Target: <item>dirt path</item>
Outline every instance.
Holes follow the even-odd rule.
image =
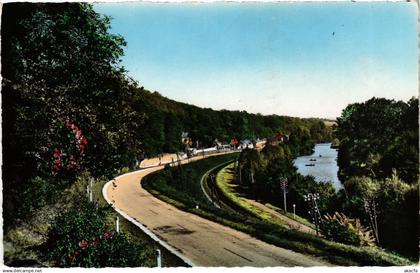
[[[114,206],[144,226],[159,238],[189,260],[195,266],[322,266],[329,265],[324,261],[265,243],[246,234],[180,210],[154,197],[141,187],[140,181],[145,175],[163,168],[163,166],[159,166],[124,175],[116,179],[114,187],[111,183],[106,189],[106,199],[110,200]]]
[[[259,209],[268,213],[274,218],[277,218],[286,223],[291,229],[295,229],[300,231],[303,232],[315,235],[316,231],[312,228],[305,225],[286,216],[252,199],[242,198],[244,200],[254,206],[259,208]]]

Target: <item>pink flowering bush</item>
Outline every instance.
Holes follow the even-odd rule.
[[[144,256],[142,256],[144,249],[139,245],[129,242],[124,234],[114,232],[111,227],[107,226],[105,222],[105,209],[101,208],[97,209],[92,203],[82,203],[80,207],[72,210],[64,214],[56,220],[49,232],[47,241],[45,245],[48,254],[46,258],[52,262],[55,266],[64,267],[135,267],[144,266]]]
[[[54,148],[53,155],[53,163],[51,171],[53,175],[57,175],[60,172],[65,170],[69,171],[77,169],[86,153],[88,141],[80,128],[71,121],[66,121],[64,128],[60,128],[62,132],[59,133],[59,136],[61,136],[62,142],[61,144],[62,148]],[[72,132],[67,132],[69,128]]]

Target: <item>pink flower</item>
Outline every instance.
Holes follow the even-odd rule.
[[[89,246],[89,242],[87,242],[83,241],[79,243],[79,247],[83,248],[81,249],[88,247]]]
[[[67,165],[67,169],[73,169],[77,167],[77,165],[76,158],[72,155],[70,155],[69,161]]]
[[[112,231],[107,231],[109,232],[105,232],[103,235],[104,239],[112,238],[114,234],[113,233]]]
[[[54,158],[52,170],[53,175],[57,174],[57,173],[61,168],[63,164],[62,161],[62,151],[60,149],[56,148],[55,147],[53,154],[53,158]]]
[[[73,253],[68,256],[69,259],[71,260],[75,260],[76,256],[77,258],[78,252],[77,251]]]

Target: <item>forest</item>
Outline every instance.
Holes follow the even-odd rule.
[[[77,242],[80,238],[72,237],[88,224],[86,218],[97,209],[82,202],[83,191],[80,187],[87,184],[90,179],[107,180],[127,168],[131,169],[145,156],[151,157],[161,153],[181,151],[185,148],[181,141],[181,132],[188,132],[190,137],[201,146],[211,146],[217,140],[227,143],[233,138],[240,139],[270,138],[280,132],[293,144],[288,152],[292,155],[310,152],[314,143],[331,140],[331,131],[320,118],[303,119],[285,116],[252,114],[242,111],[213,110],[177,102],[164,97],[157,92],[149,92],[137,81],[127,76],[127,72],[121,64],[125,42],[123,37],[109,33],[110,18],[96,13],[90,4],[82,3],[39,4],[31,3],[11,3],[3,5],[2,18],[2,100],[3,164],[2,168],[4,232],[6,240],[11,239],[14,228],[31,225],[29,220],[36,216],[48,221],[38,232],[44,247],[51,254],[48,258],[53,264],[65,266],[76,265],[82,266],[137,265],[142,261],[123,256],[116,260],[108,259],[106,248],[111,247],[114,238],[121,254],[137,249],[124,238],[112,235],[106,228],[104,220],[98,216],[92,227],[90,237],[105,238],[104,249],[100,251],[102,258],[94,262],[83,256],[98,250],[95,245],[83,245],[83,255],[76,256]],[[68,244],[72,245],[65,254],[55,252]],[[54,205],[65,204],[54,212],[45,209]],[[64,254],[71,259],[64,262],[58,259]],[[74,227],[68,224],[76,220],[81,225]],[[70,236],[70,241],[59,241],[66,236]]]

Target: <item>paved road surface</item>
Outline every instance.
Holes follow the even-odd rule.
[[[148,228],[159,238],[164,241],[190,260],[194,266],[297,266],[324,266],[328,264],[324,261],[265,243],[248,235],[189,213],[184,212],[154,197],[141,187],[140,181],[145,175],[163,168],[163,166],[158,166],[129,174],[116,179],[115,186],[111,184],[106,190],[106,195],[116,207]],[[171,154],[165,157],[171,158]],[[168,159],[162,158],[162,162]]]

